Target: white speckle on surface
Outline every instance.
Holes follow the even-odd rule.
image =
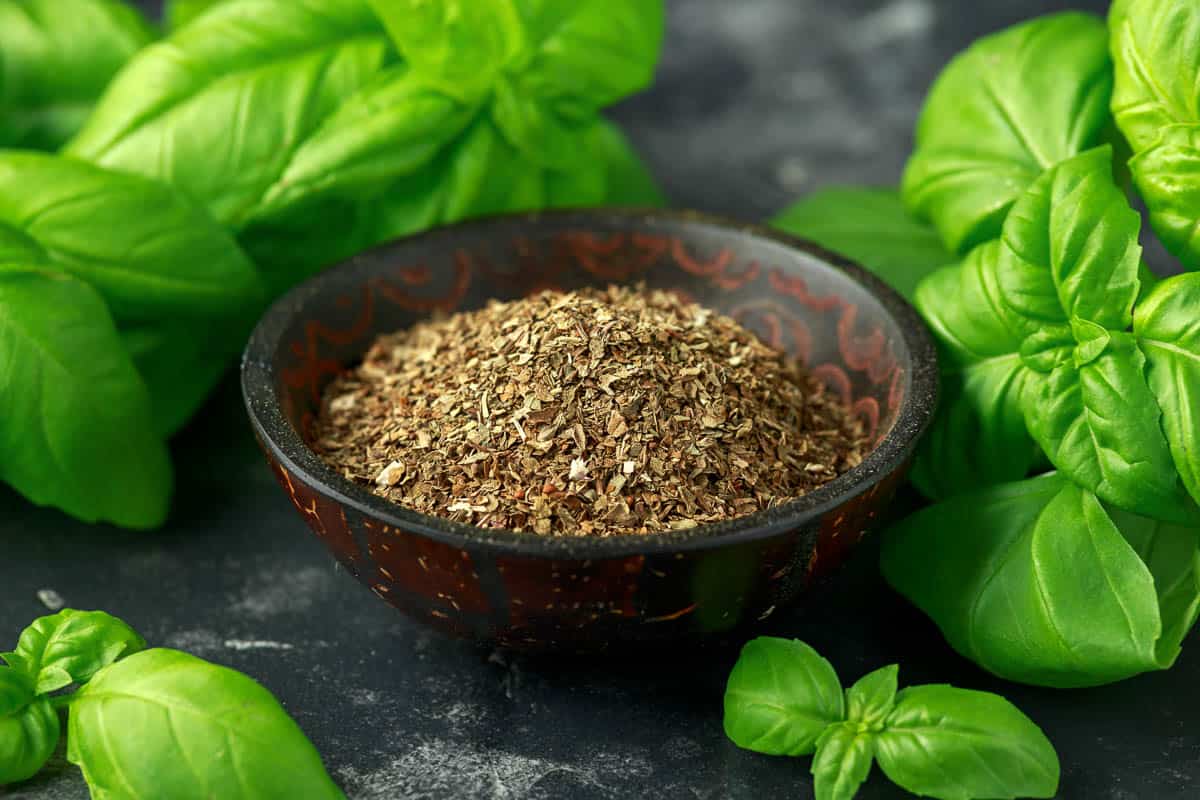
[[[180,650],[195,655],[204,655],[214,653],[223,650],[223,638],[214,632],[206,630],[192,630],[171,633],[162,641],[165,646]]]
[[[934,10],[928,0],[898,0],[862,18],[853,29],[853,41],[856,47],[862,50],[871,50],[898,40],[908,39],[925,33],[931,29],[935,20]]]
[[[303,612],[312,608],[316,597],[327,589],[333,576],[331,570],[315,567],[307,567],[294,571],[270,572],[255,577],[231,604],[231,611],[262,621],[282,614]]]
[[[797,156],[787,156],[780,161],[776,169],[776,179],[781,187],[791,192],[801,191],[809,179],[810,173],[805,161]]]
[[[577,785],[585,786],[602,796],[621,797],[620,786],[630,778],[651,773],[650,763],[642,755],[624,755],[602,752],[590,757],[584,765],[575,765],[549,758],[529,756],[496,750],[483,750],[462,742],[428,739],[419,741],[389,763],[377,769],[364,771],[349,767],[338,770],[339,781],[356,800],[432,800],[449,797],[466,797],[490,800],[523,800],[542,781],[553,775],[561,775]]]
[[[266,640],[249,640],[229,639],[224,641],[224,648],[240,651],[255,650],[291,650],[295,649],[293,645],[289,643]]]
[[[50,611],[55,612],[62,610],[66,604],[64,599],[58,592],[51,588],[45,588],[37,591],[36,595],[39,601]]]

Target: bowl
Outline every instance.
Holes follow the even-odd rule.
[[[379,597],[411,617],[448,632],[510,648],[593,652],[623,644],[689,640],[730,634],[796,601],[807,587],[831,573],[886,509],[935,410],[938,383],[936,351],[925,326],[908,302],[867,271],[810,243],[761,228],[689,212],[602,210],[533,213],[489,218],[434,230],[372,249],[316,276],[279,299],[260,321],[244,353],[241,381],[249,417],[271,468],[305,522],[346,569]],[[358,361],[377,334],[404,328],[435,312],[477,308],[492,298],[512,299],[540,290],[637,281],[671,290],[733,316],[767,341],[797,356],[863,420],[876,445],[860,465],[801,498],[765,512],[684,531],[613,537],[559,537],[474,527],[406,510],[341,477],[306,445],[323,387],[340,371]]]

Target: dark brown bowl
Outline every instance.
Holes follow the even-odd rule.
[[[806,242],[752,226],[681,212],[603,210],[502,216],[444,228],[379,247],[325,272],[282,297],[261,320],[246,349],[241,378],[249,416],[272,468],[302,516],[343,565],[378,596],[409,615],[454,634],[527,649],[599,650],[614,644],[705,637],[766,617],[838,565],[889,503],[936,408],[937,370],[935,348],[920,318],[901,297],[865,270]],[[415,513],[378,497],[328,468],[304,443],[324,386],[339,370],[358,361],[375,335],[409,326],[432,312],[481,307],[489,298],[515,298],[540,289],[636,281],[677,291],[737,318],[769,342],[798,356],[863,418],[878,444],[861,465],[806,496],[767,512],[680,532],[607,538],[559,538],[473,527]]]

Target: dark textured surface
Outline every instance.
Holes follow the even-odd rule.
[[[320,544],[307,533],[256,451],[231,381],[177,445],[179,494],[171,527],[150,537],[87,528],[0,490],[0,639],[8,640],[44,608],[38,590],[55,589],[71,606],[105,608],[126,618],[156,644],[178,647],[251,673],[275,692],[310,734],[353,800],[420,798],[810,798],[808,760],[771,759],[739,751],[723,739],[719,722],[723,681],[735,652],[685,653],[670,661],[580,662],[512,659],[424,632],[336,571]],[[763,217],[803,191],[834,181],[891,182],[898,176],[921,95],[940,65],[974,36],[1052,7],[1028,0],[866,2],[862,0],[680,0],[672,2],[669,38],[658,88],[624,106],[620,114],[678,204],[749,217]],[[1056,692],[1018,687],[989,679],[950,652],[930,624],[882,586],[869,546],[836,583],[802,609],[774,621],[768,632],[805,638],[831,659],[847,682],[884,663],[900,661],[902,683],[936,681],[1003,691],[1043,726],[1063,757],[1063,798],[1163,800],[1196,796],[1200,786],[1200,645],[1193,636],[1175,669],[1094,691]],[[79,776],[67,770],[4,796],[40,800],[86,798]],[[876,776],[860,795],[868,800],[901,796]]]

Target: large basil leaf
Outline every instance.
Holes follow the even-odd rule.
[[[1148,566],[1133,547],[1146,551],[1147,530],[1163,538],[1166,550],[1194,553],[1200,530],[1161,525],[1120,513],[1113,518],[1095,496],[1055,473],[966,495],[920,511],[889,531],[884,540],[881,567],[888,582],[932,618],[953,648],[988,670],[1009,680],[1055,687],[1091,686],[1117,681],[1148,670],[1169,668],[1182,630],[1190,626],[1195,613],[1195,559],[1153,558]],[[1127,541],[1113,519],[1130,528]]]
[[[39,694],[49,693],[76,683],[86,683],[101,669],[121,658],[145,648],[145,641],[124,622],[102,611],[81,611],[66,609],[58,613],[40,618],[22,632],[15,651],[0,655],[9,665],[22,671],[34,680],[34,691]]]
[[[1002,244],[996,240],[974,249],[960,265],[939,270],[919,284],[914,302],[937,337],[941,354],[942,394],[934,424],[920,445],[911,478],[922,492],[935,499],[1024,477],[1034,464],[1037,450],[1026,429],[1021,400],[1033,375],[1019,357],[1021,338],[1016,317],[1002,302],[997,270]],[[963,442],[974,442],[975,446],[963,448]]]
[[[108,521],[132,528],[156,528],[166,517],[172,479],[169,457],[160,436],[150,427],[151,407],[146,388],[124,350],[103,299],[88,285],[69,277],[32,269],[0,268],[0,363],[6,366],[0,375],[0,450],[0,477],[36,504],[56,506],[85,521]]]
[[[595,151],[606,172],[605,205],[617,205],[655,207],[666,205],[666,197],[653,176],[619,127],[603,119],[594,129],[593,135]]]
[[[71,158],[13,151],[0,153],[0,262],[40,264],[70,273],[94,286],[106,300],[151,394],[154,430],[166,435],[177,430],[198,407],[243,343],[243,338],[266,298],[256,269],[227,232],[203,210],[166,185],[140,177],[106,170]]]
[[[1200,86],[1195,79],[1200,60],[1200,9],[1192,2],[1164,2],[1160,0],[1128,0],[1113,13],[1112,48],[1115,76],[1112,100],[1112,109],[1116,122],[1136,154],[1157,144],[1161,131],[1176,123],[1200,123]]]
[[[807,239],[859,263],[876,274],[911,301],[921,278],[955,260],[946,250],[934,229],[913,217],[904,206],[897,190],[885,188],[830,187],[816,191],[782,212],[771,221],[772,226]]]
[[[241,0],[218,5],[164,40],[141,51],[107,89],[81,133],[67,146],[67,152],[101,165],[156,178],[176,186],[208,208],[221,221],[237,227],[287,168],[295,152],[353,92],[373,80],[380,68],[395,57],[382,25],[365,0]]]
[[[1080,13],[1064,13],[1039,18],[980,39],[946,66],[930,91],[916,129],[916,150],[905,171],[902,191],[907,205],[921,216],[932,220],[949,249],[959,253],[999,235],[1006,214],[1019,195],[1047,168],[1104,140],[1112,81],[1106,29],[1099,19]]]
[[[1161,423],[1162,413],[1145,379],[1146,360],[1131,335],[1106,330],[1094,324],[1078,322],[1074,326],[1079,343],[1072,356],[1036,380],[1036,389],[1025,393],[1025,415],[1029,430],[1053,464],[1066,476],[1118,507],[1162,519],[1185,522],[1197,519],[1195,506],[1182,488]]]
[[[167,0],[164,6],[163,15],[168,30],[174,31],[186,25],[212,7],[220,3],[226,2],[230,0]]]
[[[1004,261],[997,271],[1003,302],[1018,313],[1013,317],[1026,336],[1041,332],[1047,325],[1064,324],[1074,317],[1119,331],[1130,326],[1133,305],[1138,295],[1141,248],[1138,242],[1140,219],[1112,180],[1112,149],[1105,145],[1066,160],[1044,173],[1016,202],[1003,227]]]
[[[855,723],[845,723],[837,725],[831,725],[820,738],[811,769],[814,779],[815,800],[853,800],[860,787],[868,779],[874,756],[874,744],[871,734],[864,732]]]
[[[0,146],[55,150],[76,133],[110,79],[130,57],[153,38],[151,29],[132,6],[122,0],[74,0],[67,9],[61,0],[7,0],[0,4]]]
[[[724,726],[726,734],[739,747],[773,755],[806,755],[813,752],[822,733],[831,725],[845,719],[845,700],[840,683],[832,665],[804,642],[760,636],[745,645],[728,681],[724,701]]]
[[[1200,273],[1171,278],[1158,285],[1134,310],[1134,332],[1148,365],[1147,376],[1151,390],[1163,411],[1162,421],[1176,469],[1193,497],[1200,503],[1200,314]]]
[[[60,720],[47,697],[36,697],[30,677],[15,669],[0,667],[0,786],[26,780],[37,774],[53,753],[60,738]]]
[[[1196,225],[1200,214],[1200,123],[1173,125],[1162,130],[1160,138],[1155,144],[1135,155],[1129,163],[1138,190],[1150,212],[1150,220],[1154,230],[1168,250],[1180,258],[1184,265],[1192,269],[1200,268],[1200,228]]]
[[[316,750],[267,689],[246,676],[175,650],[155,649],[140,652],[105,669],[75,695],[70,711],[67,758],[81,768],[94,797],[115,798],[168,797],[178,800],[218,798],[237,800],[283,797],[344,800],[344,796],[328,776]]]
[[[910,687],[898,693],[896,707],[887,720],[885,730],[875,738],[875,755],[882,769],[892,781],[915,795],[943,798],[1052,798],[1057,792],[1061,769],[1056,753],[1041,729],[1008,701],[998,695],[940,685]]]

